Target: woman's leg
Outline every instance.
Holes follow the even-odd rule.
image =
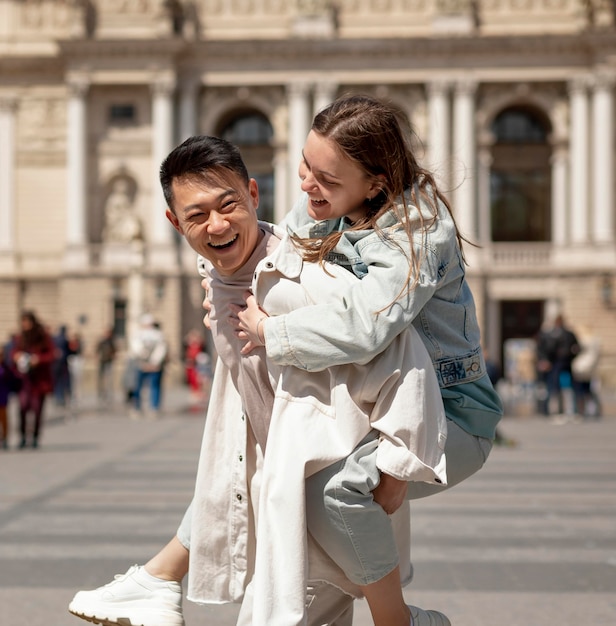
[[[20,433],[21,437],[20,448],[24,448],[26,446],[27,430],[27,418],[30,407],[30,391],[25,385],[19,393],[19,405],[20,427]]]
[[[375,624],[408,624],[411,616],[404,610],[405,604],[401,593],[397,551],[389,518],[380,506],[373,501],[372,492],[379,482],[379,472],[376,465],[377,434],[371,434],[345,459],[332,465],[306,480],[308,529],[329,555],[343,570],[349,579],[360,586],[370,606]],[[448,484],[444,486],[430,483],[409,482],[407,492],[407,499],[415,499],[438,493],[463,481],[482,467],[492,447],[490,440],[470,435],[452,421],[448,421],[448,434],[445,450],[447,461]]]
[[[409,626],[410,614],[402,593],[397,548],[389,515],[373,500],[372,491],[379,483],[379,472],[376,466],[376,452],[378,444],[378,433],[373,432],[345,459],[312,476],[306,481],[307,501],[307,521],[310,532],[334,561],[341,567],[349,579],[360,587],[369,605],[375,626]]]
[[[37,394],[33,394],[31,407],[34,414],[34,427],[32,443],[33,447],[37,447],[42,424],[42,418],[46,395],[38,393]]]

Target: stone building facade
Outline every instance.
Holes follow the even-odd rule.
[[[475,294],[486,348],[500,359],[506,339],[533,336],[546,316],[561,310],[571,325],[589,327],[602,341],[601,379],[616,387],[616,293],[614,97],[616,70],[616,3],[607,0],[107,0],[0,0],[0,330],[13,330],[23,307],[36,309],[48,323],[78,326],[90,346],[104,326],[113,324],[121,337],[130,332],[140,312],[148,311],[160,319],[177,355],[183,333],[201,323],[201,295],[194,255],[168,225],[157,176],[161,159],[182,139],[196,132],[223,136],[238,144],[261,188],[263,217],[279,221],[300,193],[296,168],[313,113],[338,95],[351,92],[371,93],[390,100],[414,124],[422,163],[433,169],[451,199],[460,229],[477,247],[467,246],[468,273]]]

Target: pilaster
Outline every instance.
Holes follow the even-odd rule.
[[[429,151],[428,166],[434,175],[436,181],[441,189],[447,191],[450,183],[449,174],[450,104],[449,98],[450,83],[444,80],[435,80],[427,83],[429,119]]]
[[[587,87],[587,78],[579,76],[569,83],[570,106],[571,111],[570,146],[570,196],[569,231],[571,242],[579,244],[587,243],[589,238],[588,217],[589,195],[588,173],[589,149],[589,113]]]
[[[614,243],[614,93],[615,78],[613,74],[602,73],[595,76],[592,86],[593,153],[592,185],[593,187],[592,238],[595,243]]]
[[[79,74],[67,77],[68,94],[67,109],[67,183],[66,247],[64,259],[64,268],[70,271],[87,272],[89,264],[86,233],[87,197],[87,144],[86,135],[87,113],[87,103],[86,99],[90,84],[88,76]]]
[[[300,197],[301,191],[297,175],[299,165],[301,161],[303,148],[310,126],[310,113],[309,98],[311,85],[303,82],[294,82],[287,86],[289,113],[288,177],[290,202],[289,207]]]
[[[0,99],[0,150],[0,275],[14,274],[15,266],[14,247],[15,209],[15,154],[16,150],[15,127],[15,116],[17,108],[17,96],[1,94]]]
[[[152,97],[152,182],[150,207],[151,213],[149,217],[150,225],[148,242],[149,246],[148,267],[171,269],[177,265],[177,260],[173,244],[173,230],[166,217],[166,204],[160,184],[159,172],[161,163],[173,148],[173,96],[176,85],[175,78],[171,73],[162,75],[151,85]]]
[[[455,172],[460,172],[460,176],[456,176],[453,192],[453,208],[459,228],[464,235],[476,240],[478,235],[477,228],[477,217],[475,213],[477,180],[476,161],[475,95],[478,84],[472,80],[465,80],[455,83],[454,100],[453,145],[454,166]]]

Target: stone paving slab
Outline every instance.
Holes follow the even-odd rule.
[[[404,590],[408,601],[427,608],[436,608],[448,614],[454,626],[616,625],[616,417],[608,417],[598,422],[554,424],[544,418],[505,418],[502,431],[517,442],[516,447],[496,447],[484,469],[465,483],[441,495],[412,503],[414,582]],[[171,537],[191,496],[203,423],[200,411],[187,411],[180,393],[158,420],[130,420],[121,408],[108,411],[85,410],[73,420],[54,412],[47,423],[40,450],[0,450],[0,626],[78,626],[85,623],[67,613],[66,607],[76,590],[101,585],[134,563],[142,563]],[[203,607],[185,602],[186,626],[209,625],[232,626],[238,611],[236,606]],[[371,622],[365,602],[356,602],[354,626],[368,626]]]

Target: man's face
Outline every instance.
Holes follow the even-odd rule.
[[[198,253],[210,261],[220,274],[226,276],[233,274],[245,264],[255,249],[259,239],[259,231],[257,222],[258,188],[255,180],[251,178],[248,185],[236,174],[228,172],[208,182],[197,178],[174,180],[172,184],[174,212],[168,209],[166,215],[176,230],[185,237],[189,245]]]

